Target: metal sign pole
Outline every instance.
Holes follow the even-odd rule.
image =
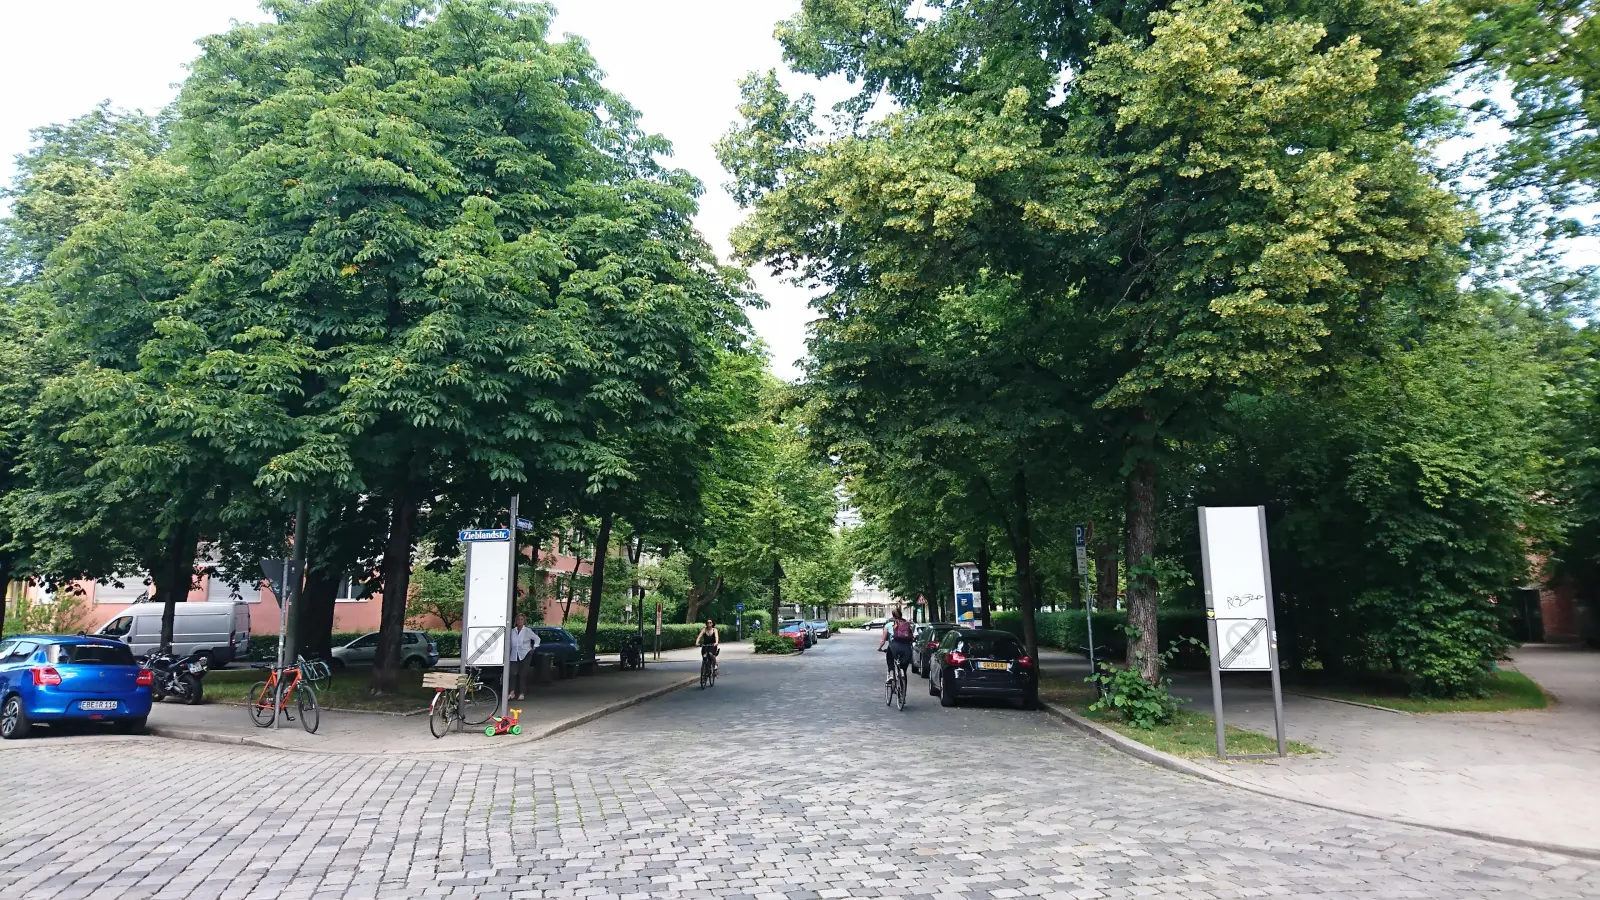
[[[1287,756],[1278,650],[1278,641],[1275,623],[1275,606],[1272,586],[1269,555],[1266,537],[1267,531],[1264,506],[1257,507],[1261,548],[1262,567],[1266,597],[1268,651],[1270,660],[1277,748],[1277,755],[1282,758]]]
[[[472,572],[472,555],[469,545],[463,549],[464,563],[464,576],[463,593],[464,599],[458,655],[458,703],[457,710],[464,709],[468,667],[468,656],[470,628],[468,624],[469,620],[471,599],[468,595],[468,589],[471,584]],[[457,716],[455,720],[455,731],[460,734],[463,730],[463,716]]]
[[[515,615],[516,579],[518,547],[518,511],[520,494],[512,494],[509,510],[510,570],[506,600],[506,637],[504,641],[501,656],[502,687],[498,712],[499,716],[503,718],[509,715],[509,698],[511,691],[511,675],[512,631],[514,627]]]
[[[1226,747],[1221,682],[1221,673],[1218,657],[1218,632],[1210,566],[1205,562],[1209,560],[1209,539],[1205,507],[1198,507],[1198,512],[1208,636],[1210,651],[1208,655],[1213,701],[1216,750],[1218,759],[1226,758]]]
[[[1075,528],[1075,553],[1084,591],[1087,649],[1087,655],[1091,676],[1097,672],[1092,620],[1093,603],[1090,597],[1086,552],[1087,540],[1087,525],[1077,524]]]

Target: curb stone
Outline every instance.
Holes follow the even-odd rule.
[[[1482,840],[1489,842],[1532,849],[1573,857],[1600,860],[1600,849],[1580,847],[1517,838],[1486,832],[1427,823],[1359,806],[1339,804],[1270,789],[1244,781],[1153,748],[1099,725],[1068,709],[1042,699],[1039,707],[1056,717],[1085,731],[1121,752],[1162,768],[1269,797],[1341,813]]]
[[[503,736],[490,743],[467,747],[452,742],[439,747],[417,748],[393,754],[288,746],[249,736],[213,733],[189,728],[147,725],[147,734],[158,737],[207,743],[252,746],[266,749],[324,755],[362,756],[410,755],[449,752],[471,752],[531,743],[577,727],[603,717],[697,683],[697,674],[648,691],[626,697],[596,709],[551,723],[540,730],[527,732],[520,736]]]

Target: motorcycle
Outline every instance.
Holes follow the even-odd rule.
[[[152,672],[152,699],[159,702],[168,696],[187,705],[199,705],[203,698],[202,679],[208,670],[209,664],[207,658],[198,654],[192,654],[179,658],[168,652],[157,651],[142,659],[141,664]]]
[[[635,669],[642,668],[644,664],[642,640],[635,634],[628,634],[623,637],[620,649],[620,664],[623,669]]]

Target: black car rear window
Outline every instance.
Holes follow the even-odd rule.
[[[963,649],[968,655],[994,659],[1015,659],[1021,655],[1021,647],[1015,639],[1009,636],[989,634],[967,635],[962,639]]]
[[[50,650],[51,664],[110,665],[132,666],[136,664],[131,649],[125,645],[119,644],[80,643],[53,645]]]

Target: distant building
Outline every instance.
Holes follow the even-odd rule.
[[[853,580],[850,598],[844,603],[833,606],[832,618],[887,617],[898,602],[890,593],[873,583],[857,575]]]

